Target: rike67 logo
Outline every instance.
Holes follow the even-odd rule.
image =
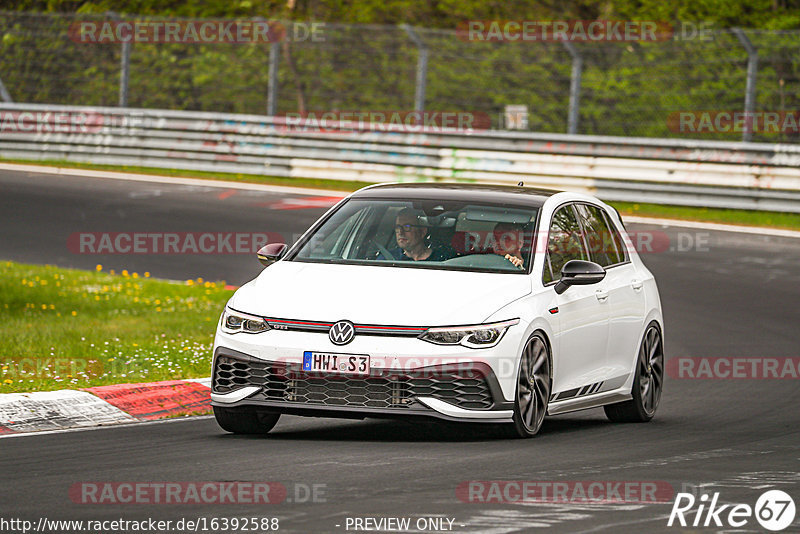
[[[763,529],[771,531],[782,531],[792,524],[795,518],[796,510],[794,501],[788,494],[780,490],[768,490],[760,496],[753,507],[747,504],[719,504],[720,492],[715,492],[710,498],[708,494],[701,494],[698,499],[691,493],[677,493],[668,521],[667,526],[718,527],[725,527],[742,528],[750,525],[753,517]]]

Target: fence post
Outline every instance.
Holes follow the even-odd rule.
[[[120,73],[119,100],[119,107],[128,107],[129,85],[130,56],[131,54],[131,40],[122,41],[121,48]],[[118,13],[111,11],[106,12],[106,16],[114,20],[119,21],[121,17]],[[131,39],[133,38],[131,34]]]
[[[119,107],[128,107],[129,85],[130,56],[131,54],[131,41],[126,41],[122,43],[121,60],[120,88],[119,93]]]
[[[280,41],[270,43],[268,81],[267,116],[275,116],[277,112],[278,82],[278,66],[280,50]]]
[[[13,103],[13,101],[5,86],[2,81],[2,79],[0,79],[0,98],[2,98],[2,101],[8,103]]]
[[[742,29],[738,28],[733,28],[732,30],[748,54],[747,68],[746,89],[744,108],[745,112],[745,120],[742,141],[749,142],[752,140],[756,94],[756,84],[758,61],[758,52]]]
[[[409,25],[404,24],[400,26],[408,35],[410,39],[414,42],[418,49],[419,54],[416,73],[415,96],[415,111],[420,112],[424,111],[425,103],[425,97],[427,78],[427,69],[429,49],[417,34]]]
[[[579,52],[572,42],[568,41],[562,41],[562,43],[572,58],[572,64],[570,86],[567,134],[577,134],[578,128],[580,105],[580,97],[581,83],[583,64],[582,58]]]

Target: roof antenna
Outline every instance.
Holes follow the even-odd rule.
[[[524,183],[525,182],[522,181],[518,182],[518,186],[521,187],[525,186],[524,185]]]

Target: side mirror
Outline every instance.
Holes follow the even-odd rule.
[[[589,285],[597,283],[604,279],[606,272],[601,266],[593,262],[581,260],[570,260],[562,267],[560,280],[555,286],[555,290],[557,294],[563,294],[571,285]]]
[[[287,245],[283,243],[272,243],[264,246],[258,250],[257,255],[259,261],[266,267],[279,260],[284,254],[287,248]]]

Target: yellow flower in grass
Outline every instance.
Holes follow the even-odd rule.
[[[95,268],[97,272],[102,271],[102,266],[101,264],[97,264]]]
[[[190,286],[194,285],[194,281],[190,279],[188,280],[186,280],[186,285]]]
[[[3,381],[5,382],[3,383],[8,384],[12,384],[13,382],[13,380],[7,379]]]
[[[135,279],[139,277],[138,273],[137,272],[133,272],[131,276]]]
[[[72,316],[77,316],[77,311],[74,311],[74,309],[71,313]]]
[[[127,270],[123,270],[121,274],[123,275],[121,276],[128,277],[129,275],[129,274]]]
[[[146,278],[149,278],[150,276],[149,270],[148,272],[147,270],[144,274],[145,279]]]
[[[109,272],[110,275],[115,275],[115,270],[113,269],[112,268]]]

